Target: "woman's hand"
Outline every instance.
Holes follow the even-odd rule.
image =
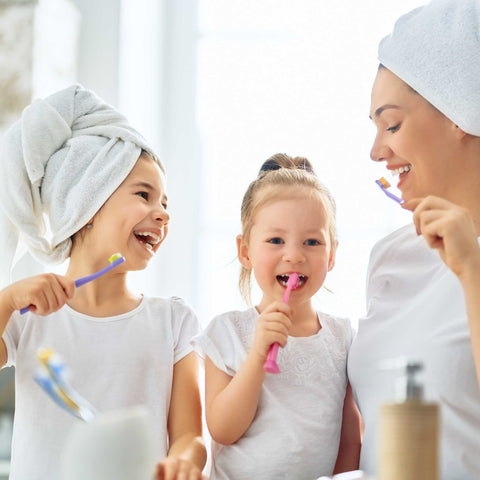
[[[291,326],[291,322],[290,318],[293,310],[287,304],[280,302],[273,302],[261,313],[257,319],[254,339],[252,347],[252,352],[259,356],[262,361],[266,360],[270,346],[274,343],[279,343],[281,347],[285,346],[287,342],[289,333]]]
[[[157,465],[154,480],[199,480],[206,479],[197,466],[187,460],[173,456],[169,456]]]
[[[475,225],[469,211],[446,200],[435,196],[429,196],[422,199],[413,199],[401,204],[403,208],[413,211],[413,221],[418,234],[423,236],[430,247],[437,250],[445,263],[460,279],[470,272],[480,269],[480,252]]]
[[[75,290],[75,286],[74,281],[63,276],[52,274],[42,274],[36,276],[27,278],[14,283],[5,288],[0,295],[3,305],[7,306],[11,312],[28,306],[30,311],[39,315],[47,315],[56,311],[63,307],[69,298],[73,297]]]

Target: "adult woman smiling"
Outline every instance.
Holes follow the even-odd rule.
[[[405,201],[403,207],[413,211],[413,222],[380,241],[372,251],[368,277],[366,317],[360,320],[358,334],[349,354],[349,376],[365,425],[360,468],[370,474],[375,473],[377,448],[381,439],[377,438],[379,405],[394,398],[392,376],[380,369],[383,360],[400,356],[422,360],[425,366],[423,380],[426,398],[440,403],[442,419],[441,436],[441,471],[443,480],[480,479],[480,297],[480,249],[477,238],[480,232],[480,2],[476,0],[434,0],[427,5],[414,10],[398,20],[392,33],[379,44],[380,65],[372,90],[370,115],[378,131],[371,152],[372,160],[385,162],[386,168],[399,174],[398,186]]]

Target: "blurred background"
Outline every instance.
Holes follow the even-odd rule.
[[[336,198],[338,210],[339,247],[335,269],[328,276],[326,285],[333,293],[322,291],[317,295],[318,307],[338,315],[350,317],[355,326],[364,309],[364,290],[369,251],[377,240],[410,220],[409,214],[387,199],[373,182],[382,175],[391,180],[383,166],[369,160],[369,151],[376,131],[368,118],[371,86],[378,64],[376,57],[378,41],[391,31],[396,17],[426,2],[419,0],[294,0],[0,0],[0,132],[13,122],[32,99],[49,94],[77,81],[120,109],[153,146],[166,166],[171,222],[169,236],[147,270],[131,274],[131,287],[148,295],[181,296],[196,310],[203,326],[218,312],[245,307],[236,287],[239,267],[236,257],[235,237],[240,231],[240,205],[243,194],[264,160],[276,152],[309,157],[319,176]],[[11,389],[11,371],[0,374],[0,410],[10,412],[13,408]],[[22,264],[17,275],[31,274],[33,266]]]

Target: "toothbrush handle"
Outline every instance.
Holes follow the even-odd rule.
[[[114,261],[106,267],[90,275],[75,280],[75,285],[77,288],[85,284],[98,278],[117,266],[123,263],[124,259],[122,256]]]
[[[275,363],[277,359],[279,347],[279,343],[276,342],[272,344],[271,343],[267,356],[266,364]]]
[[[276,343],[271,344],[268,351],[267,358],[264,365],[264,370],[269,373],[280,373],[280,370],[276,362],[279,348],[279,343],[275,342]],[[284,294],[282,301],[286,304],[288,304],[289,299],[292,288],[293,290],[293,285],[288,284]]]
[[[111,263],[106,267],[90,275],[75,280],[75,287],[77,288],[89,282],[98,278],[119,265],[125,261],[125,257],[120,257]],[[29,306],[20,309],[20,314],[24,314],[29,311]]]

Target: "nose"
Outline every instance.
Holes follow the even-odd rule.
[[[305,260],[305,256],[302,248],[296,245],[286,245],[284,250],[283,259],[285,262],[294,264],[303,263]]]
[[[170,215],[169,214],[163,205],[160,204],[154,211],[152,215],[155,221],[162,223],[164,225],[168,223],[170,219]]]
[[[377,133],[373,144],[370,153],[370,158],[374,161],[383,161],[388,159],[392,155],[392,151],[385,141],[381,133]]]

